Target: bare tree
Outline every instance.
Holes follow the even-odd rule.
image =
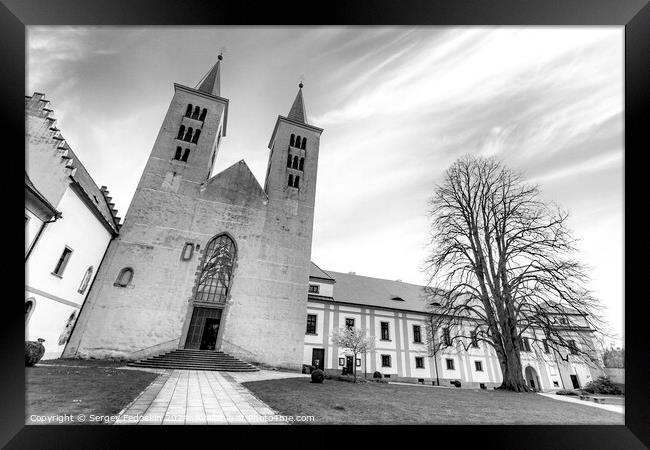
[[[353,355],[354,361],[354,367],[353,371],[355,384],[357,379],[357,367],[356,363],[357,355],[371,351],[374,345],[374,337],[366,335],[366,330],[353,327],[341,327],[332,333],[331,338],[333,343],[340,346]]]
[[[531,350],[565,360],[572,358],[598,364],[592,332],[599,329],[598,303],[587,288],[586,267],[570,256],[577,250],[566,224],[569,213],[541,201],[539,186],[525,183],[521,174],[511,170],[495,159],[466,156],[459,159],[449,168],[430,201],[432,224],[432,250],[427,262],[430,278],[427,289],[434,333],[443,331],[437,346],[462,346],[465,350],[481,341],[493,347],[499,359],[503,378],[500,388],[522,392],[531,390],[524,379],[520,352]]]

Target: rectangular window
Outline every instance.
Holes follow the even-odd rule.
[[[383,367],[391,367],[391,356],[389,355],[381,355],[382,368]]]
[[[415,362],[416,368],[424,368],[424,358],[422,357],[415,357]]]
[[[319,285],[309,284],[309,287],[308,292],[311,293],[318,294],[319,292]]]
[[[65,269],[72,253],[72,249],[66,246],[63,251],[61,255],[53,272],[53,274],[58,276],[62,276]]]
[[[313,314],[308,314],[307,317],[307,321],[306,334],[316,334],[316,327],[317,315]]]
[[[481,372],[483,371],[482,362],[483,361],[475,361],[475,368],[477,372]]]
[[[422,342],[421,337],[421,327],[418,325],[413,325],[413,330],[414,342],[416,343],[420,343]]]
[[[345,325],[347,329],[349,329],[354,328],[355,324],[355,319],[353,318],[346,318],[345,321]]]
[[[541,342],[543,342],[543,346],[545,354],[546,353],[550,353],[550,350],[548,345],[548,341],[545,339]]]
[[[523,338],[522,341],[524,350],[528,352],[532,351],[531,350],[530,344],[528,338]]]
[[[446,366],[447,370],[455,370],[454,364],[454,360],[449,358],[447,359],[446,360]]]
[[[381,340],[390,340],[389,329],[389,323],[387,322],[381,322]]]
[[[578,348],[575,342],[575,340],[570,340],[568,341],[570,353],[576,355],[574,354],[578,354]]]
[[[473,348],[477,348],[479,347],[478,342],[477,335],[475,331],[472,331],[471,334],[471,345]]]
[[[553,381],[553,386],[555,387],[559,387],[559,385],[558,381]]]
[[[443,342],[445,346],[447,346],[451,345],[451,341],[450,332],[449,328],[443,328]]]

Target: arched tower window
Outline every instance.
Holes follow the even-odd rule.
[[[298,156],[294,156],[293,161],[292,168],[297,169],[298,169],[299,161],[299,160]]]
[[[182,153],[182,149],[179,145],[176,149],[175,155],[174,158],[176,160],[180,160],[181,158]]]
[[[228,236],[224,234],[215,237],[210,240],[205,248],[203,261],[196,290],[195,301],[204,302],[222,303],[226,301],[231,283],[233,270],[236,259],[236,249],[233,240]]]
[[[306,149],[306,141],[307,143],[306,137],[303,137],[301,147],[301,149]]]
[[[199,120],[204,121],[206,117],[207,113],[207,108],[203,108],[201,115]]]
[[[288,179],[288,186],[291,187],[293,186],[293,175],[291,174],[289,174]]]
[[[294,146],[298,148],[300,148],[301,139],[302,138],[298,135],[295,140],[295,142]]]
[[[288,168],[290,168],[292,164],[292,158],[291,154],[288,154],[287,165]]]
[[[302,157],[300,159],[299,166],[299,170],[302,171],[304,170],[304,159],[306,158]]]
[[[191,151],[187,148],[186,148],[181,160],[184,162],[187,162],[190,152]]]
[[[192,119],[198,119],[201,111],[199,106],[196,106],[192,115]]]
[[[298,188],[299,188],[299,186],[300,176],[296,176],[294,182],[293,187]]]
[[[290,146],[294,146],[295,140],[295,135],[293,134],[291,134],[290,139]]]
[[[190,117],[192,113],[193,107],[193,105],[192,104],[188,104],[185,115],[186,117]]]
[[[183,139],[185,131],[185,126],[183,125],[181,125],[179,129],[178,136],[177,134],[177,139]]]
[[[192,143],[197,143],[201,133],[201,130],[199,129],[197,129],[194,134],[192,141]]]
[[[190,142],[193,133],[193,129],[194,128],[190,127],[187,130],[187,131],[184,138],[185,141]]]
[[[131,282],[133,278],[134,272],[132,268],[126,267],[121,270],[115,282],[113,286],[124,287],[128,286]]]
[[[84,294],[88,286],[93,274],[93,266],[90,266],[85,273],[77,293]]]

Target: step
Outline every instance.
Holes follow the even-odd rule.
[[[201,366],[177,365],[167,365],[163,366],[146,364],[147,363],[133,363],[128,365],[131,367],[135,367],[156,368],[161,369],[166,368],[170,369],[187,370],[198,370],[213,371],[236,372],[254,372],[259,370],[255,368],[220,368]]]

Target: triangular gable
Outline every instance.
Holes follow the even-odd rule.
[[[236,163],[209,179],[206,183],[205,189],[200,196],[206,199],[243,206],[259,206],[264,204],[268,201],[268,197],[243,159]]]

